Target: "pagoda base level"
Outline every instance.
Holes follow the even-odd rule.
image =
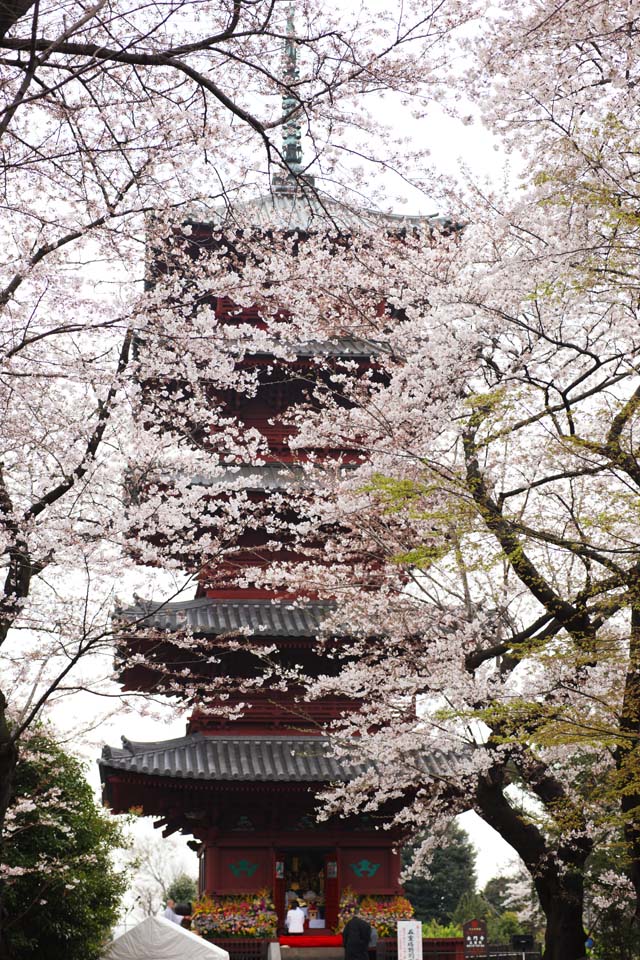
[[[279,943],[268,939],[238,938],[212,938],[212,942],[228,951],[231,960],[277,960],[278,956],[283,960],[294,960],[294,950],[299,960],[328,960],[331,953],[338,953],[339,948],[293,948],[281,947]],[[464,960],[464,942],[462,936],[448,938],[424,938],[422,942],[424,960]],[[376,960],[397,960],[397,938],[379,938],[375,951]],[[514,955],[507,946],[503,949],[491,947],[492,960],[506,960]],[[534,951],[526,953],[526,960],[540,960],[540,951],[537,946]]]

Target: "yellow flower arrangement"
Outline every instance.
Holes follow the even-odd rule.
[[[379,937],[384,938],[396,936],[398,920],[408,920],[413,918],[414,913],[413,908],[408,899],[402,896],[368,895],[360,899],[359,895],[350,887],[344,887],[340,901],[338,920],[338,930],[340,931],[353,914],[355,907],[359,905],[360,916],[375,928]]]
[[[192,927],[206,939],[237,937],[260,938],[271,938],[275,936],[277,925],[277,916],[268,890],[262,890],[255,894],[215,897],[205,895],[193,904],[192,917]]]

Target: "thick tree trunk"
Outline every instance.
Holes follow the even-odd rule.
[[[4,862],[4,827],[7,810],[13,797],[15,778],[15,773],[18,757],[18,752],[15,742],[11,736],[11,731],[6,718],[6,709],[7,703],[4,696],[0,691],[0,862]],[[11,956],[5,937],[6,919],[3,891],[3,885],[0,883],[0,960],[8,960]]]
[[[0,691],[0,838],[4,839],[4,825],[7,810],[13,797],[15,776],[15,772],[18,756],[17,746],[11,732],[6,715],[7,702],[5,697]]]
[[[34,0],[0,0],[0,37],[4,37],[9,30],[23,17],[29,12],[34,5]]]
[[[5,931],[5,924],[3,920],[2,929],[0,929],[0,960],[15,960],[6,940]]]
[[[585,956],[585,934],[582,921],[583,907],[583,867],[592,847],[587,840],[578,841],[564,852],[557,856],[548,848],[544,833],[512,807],[504,793],[504,770],[495,769],[478,786],[476,796],[480,814],[518,853],[532,876],[546,920],[546,930],[544,960],[582,960]]]
[[[536,880],[535,884],[546,919],[546,928],[543,960],[577,960],[585,957],[585,934],[582,921],[583,901],[583,878],[569,874],[557,880],[543,877]]]
[[[621,795],[621,808],[624,819],[624,834],[627,847],[629,864],[629,875],[634,887],[636,897],[635,912],[636,922],[640,928],[640,768],[638,740],[640,733],[640,598],[635,597],[631,612],[631,625],[629,641],[629,656],[620,721],[621,740],[615,754],[615,758],[619,776],[619,788]]]

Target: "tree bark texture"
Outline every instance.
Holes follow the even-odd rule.
[[[516,850],[532,875],[546,921],[544,960],[583,960],[585,948],[585,933],[582,920],[583,904],[583,877],[584,865],[592,847],[588,840],[577,840],[571,849],[564,849],[560,858],[549,847],[544,835],[535,825],[524,818],[510,803],[503,791],[506,784],[503,770],[495,770],[478,787],[476,797],[479,811],[484,819]]]

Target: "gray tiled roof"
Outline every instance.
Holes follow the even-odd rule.
[[[122,738],[123,748],[104,747],[100,764],[103,780],[111,772],[120,771],[151,776],[212,781],[263,781],[318,782],[346,781],[364,772],[369,767],[331,756],[328,738],[301,736],[277,737],[231,737],[207,736],[195,733],[184,737],[162,742],[138,743]],[[413,761],[419,772],[429,775],[444,776],[454,774],[461,758],[437,750]]]
[[[368,358],[382,354],[388,354],[392,351],[387,343],[358,337],[341,337],[330,341],[312,340],[291,344],[284,344],[296,357],[303,358],[329,357]],[[275,350],[279,345],[277,341],[272,341],[272,347],[268,344],[260,349],[248,349],[247,354],[257,356],[272,356],[271,349]]]
[[[325,601],[308,601],[298,606],[286,601],[273,602],[269,600],[241,602],[206,598],[165,603],[137,598],[134,605],[118,610],[115,616],[117,621],[129,623],[139,622],[140,628],[173,631],[188,629],[196,634],[215,635],[230,633],[246,634],[270,637],[312,637],[317,634],[325,618],[333,608],[333,604]]]
[[[263,466],[242,465],[237,467],[223,467],[218,474],[209,477],[199,474],[192,477],[191,484],[195,486],[212,486],[222,484],[232,484],[245,490],[254,491],[281,490],[300,485],[304,478],[304,471],[300,466],[273,464],[268,464]]]
[[[188,211],[188,218],[194,222],[207,223],[220,228],[249,225],[272,230],[325,230],[330,225],[349,232],[374,226],[395,229],[425,228],[446,229],[452,225],[449,218],[437,216],[394,214],[343,204],[319,193],[308,191],[306,196],[299,192],[291,194],[271,193],[231,205],[208,207],[201,203],[192,205]]]
[[[243,465],[236,467],[222,467],[219,473],[210,476],[196,475],[191,478],[191,485],[198,486],[232,485],[248,491],[263,491],[291,489],[307,489],[319,484],[326,484],[327,476],[338,476],[342,478],[357,467],[357,464],[343,464],[332,469],[326,466],[314,464],[312,469],[306,469],[296,464],[265,464],[263,465]]]

